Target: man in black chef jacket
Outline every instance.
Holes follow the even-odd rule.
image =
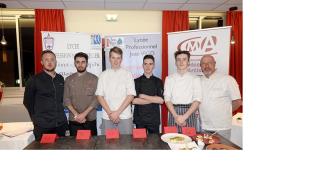
[[[55,54],[49,50],[44,50],[41,55],[41,63],[43,67],[43,71],[37,74],[30,79],[27,83],[25,90],[23,103],[27,109],[34,126],[33,132],[36,140],[40,141],[42,134],[49,133],[54,133],[60,136],[65,136],[65,133],[68,127],[68,124],[66,116],[64,112],[63,99],[64,83],[64,79],[61,75],[56,73],[55,70],[57,63]]]
[[[136,125],[136,128],[146,128],[148,133],[159,133],[160,117],[160,104],[163,104],[164,101],[163,96],[163,84],[162,80],[154,76],[153,77],[153,72],[155,65],[155,58],[151,55],[145,55],[143,59],[143,64],[144,74],[135,80],[135,87],[137,94],[134,99],[132,103],[135,105],[134,110],[133,117],[133,121]]]

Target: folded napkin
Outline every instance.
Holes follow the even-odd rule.
[[[0,131],[0,134],[10,137],[14,137],[25,133],[33,130],[33,126],[32,122],[13,122],[11,123],[3,123],[3,127]]]

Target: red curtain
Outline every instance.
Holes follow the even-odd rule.
[[[61,9],[55,10],[57,9],[36,9],[35,12],[35,22],[34,35],[34,39],[35,67],[35,73],[39,73],[42,69],[41,60],[42,44],[41,31],[49,31],[64,32],[65,30],[65,26],[63,10]]]
[[[243,47],[242,48],[243,42],[243,28],[242,11],[228,11],[226,15],[227,19],[227,23],[226,21],[227,26],[232,26],[231,36],[233,35],[235,42],[235,44],[231,44],[230,47],[230,59],[229,70],[229,74],[235,78],[239,85],[240,91],[243,96],[242,88],[243,88],[242,84],[243,76]],[[238,112],[242,112],[242,107],[241,107],[234,113]]]
[[[168,75],[168,37],[167,33],[170,32],[180,31],[189,30],[189,15],[188,11],[163,11],[162,18],[162,80],[164,81],[165,79]],[[162,117],[162,130],[164,126],[167,126],[167,122],[168,112],[166,107],[164,103],[161,109],[163,110],[161,111]]]

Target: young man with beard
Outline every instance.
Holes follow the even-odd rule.
[[[74,64],[77,70],[77,72],[73,74],[66,78],[65,82],[64,95],[64,104],[69,110],[69,128],[71,136],[76,136],[78,130],[90,130],[92,135],[97,135],[96,120],[96,109],[98,102],[94,93],[95,93],[97,86],[98,77],[91,73],[86,70],[88,65],[88,54],[81,52],[74,55]]]
[[[64,112],[63,99],[64,79],[61,75],[56,73],[55,70],[57,63],[55,54],[49,50],[44,50],[41,55],[41,63],[43,67],[43,71],[37,74],[30,79],[27,84],[25,88],[24,98],[23,102],[29,114],[34,126],[33,132],[35,136],[35,139],[39,141],[44,133],[55,133],[59,136],[65,136],[65,133],[68,127],[68,124],[66,116]]]
[[[133,114],[134,118],[134,123],[136,124],[136,128],[146,128],[149,133],[159,133],[160,117],[160,104],[164,103],[163,96],[163,85],[162,80],[154,76],[153,75],[153,70],[155,66],[154,61],[154,57],[151,55],[145,55],[143,59],[143,64],[144,74],[135,80],[135,87],[137,95],[134,99],[132,103],[135,105]]]

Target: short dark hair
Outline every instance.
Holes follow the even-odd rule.
[[[82,52],[77,52],[79,53],[76,53],[74,57],[74,61],[75,61],[77,57],[84,57],[85,58],[87,63],[88,63],[88,55],[86,53]]]
[[[111,57],[111,52],[113,52],[122,56],[120,57],[122,58],[123,53],[121,48],[114,46],[116,47],[111,48],[109,52],[109,57]]]
[[[50,53],[48,54],[53,54],[55,58],[56,58],[56,57],[55,53],[50,50],[44,50],[43,52],[42,50],[41,57],[41,61],[44,55]]]
[[[153,55],[145,55],[143,58],[143,63],[145,59],[150,59],[154,62],[155,62],[154,57]]]
[[[179,50],[174,53],[175,59],[176,59],[178,55],[182,54],[186,54],[188,57],[188,62],[190,58],[190,52],[188,51],[181,51]]]

